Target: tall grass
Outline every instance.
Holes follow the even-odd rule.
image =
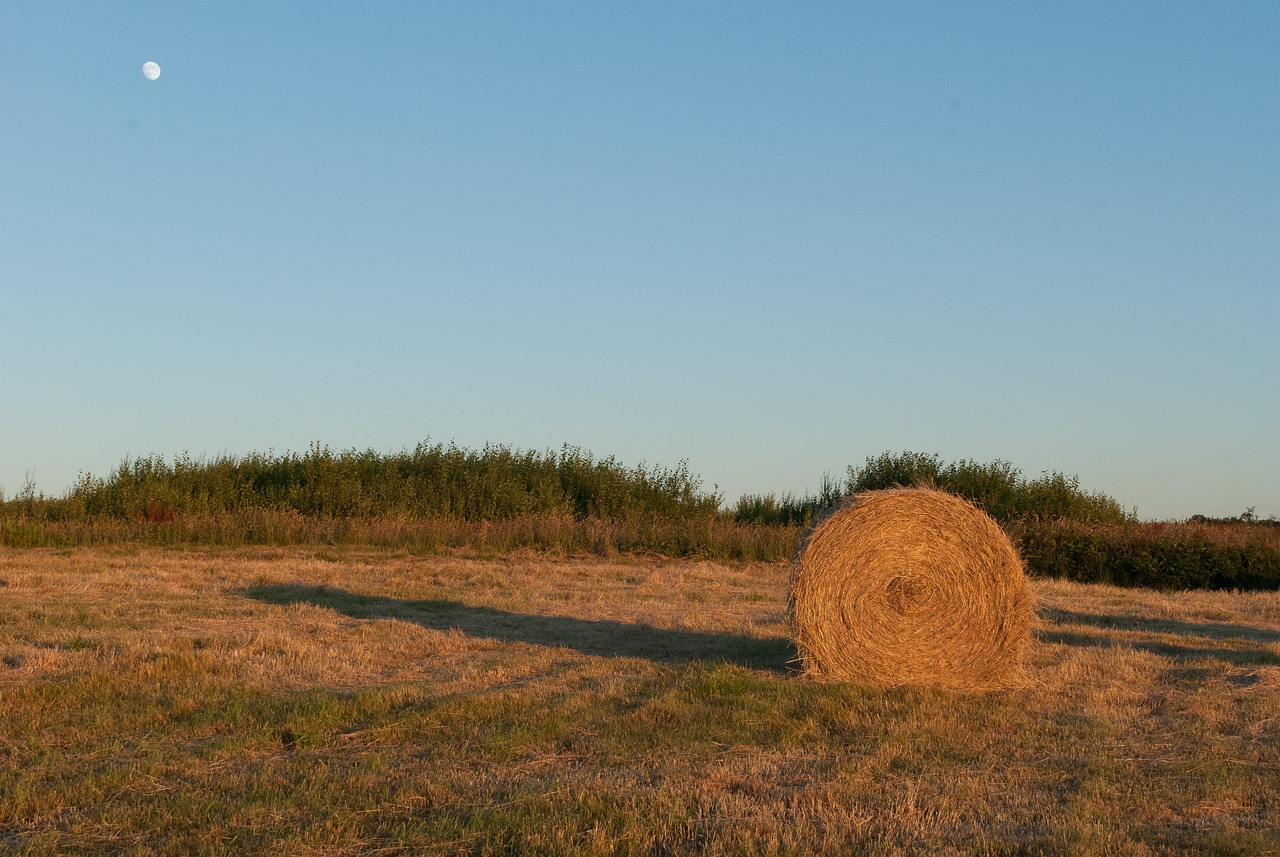
[[[176,515],[172,521],[154,522],[141,518],[115,518],[102,516],[73,520],[35,520],[20,515],[0,514],[0,545],[19,548],[72,547],[119,543],[155,546],[333,545],[391,548],[420,554],[461,548],[489,556],[526,548],[555,553],[609,556],[621,553],[647,553],[670,557],[699,557],[722,560],[777,560],[792,556],[800,529],[781,526],[740,525],[722,516],[703,520],[578,518],[570,515],[533,515],[497,520],[466,520],[456,517],[417,518],[406,516],[355,517],[307,516],[294,511],[249,508],[229,513]]]
[[[355,450],[337,451],[315,444],[305,453],[260,454],[194,459],[185,454],[167,462],[161,455],[124,460],[106,479],[83,474],[63,498],[22,504],[28,515],[52,521],[82,521],[101,516],[121,518],[147,516],[148,510],[168,509],[179,514],[215,515],[252,509],[290,510],[306,516],[455,518],[467,521],[502,520],[538,515],[627,520],[659,518],[709,520],[716,517],[721,498],[703,490],[684,462],[673,468],[625,466],[612,457],[597,459],[577,447],[565,446],[558,452],[521,451],[502,445],[487,445],[480,451],[423,442],[410,451],[389,454]]]
[[[83,474],[62,497],[45,497],[29,482],[14,500],[0,503],[0,544],[18,547],[67,546],[113,542],[226,545],[310,543],[368,545],[427,551],[464,546],[489,553],[523,547],[602,554],[642,550],[673,556],[698,555],[726,559],[772,559],[789,555],[796,537],[791,527],[741,527],[720,511],[721,496],[703,489],[684,461],[673,467],[627,465],[566,445],[560,451],[535,452],[488,444],[481,451],[425,442],[400,453],[332,449],[315,444],[304,453],[260,454],[196,459],[184,454],[169,460],[157,455],[125,460],[105,478]]]
[[[796,496],[792,493],[786,493],[779,497],[773,494],[746,494],[741,497],[732,510],[733,520],[738,523],[798,527],[806,526],[816,514],[839,500],[846,492],[845,485],[824,473],[819,491],[816,495]]]

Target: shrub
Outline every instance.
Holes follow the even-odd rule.
[[[1266,533],[1233,533],[1226,528],[1193,524],[1147,524],[1103,525],[1083,523],[1063,519],[1048,521],[1027,519],[1008,528],[1032,575],[1070,579],[1078,582],[1147,587],[1166,590],[1209,589],[1274,590],[1280,588],[1280,539]]]
[[[844,486],[829,475],[824,474],[818,494],[798,498],[790,492],[779,497],[771,493],[760,495],[748,494],[741,497],[731,512],[734,521],[740,524],[756,524],[770,526],[789,526],[800,527],[807,526],[816,514],[838,501],[844,492]]]
[[[1055,471],[1042,474],[1039,479],[1027,480],[1008,462],[1000,460],[985,464],[966,459],[944,465],[938,456],[905,451],[899,454],[886,452],[875,458],[868,457],[863,467],[849,466],[846,490],[850,493],[925,484],[963,496],[1001,522],[1032,516],[1048,519],[1065,518],[1083,521],[1121,523],[1132,519],[1115,500],[1104,494],[1081,490],[1078,478]]]
[[[684,461],[674,468],[625,466],[612,457],[598,460],[575,446],[542,453],[489,444],[479,451],[422,442],[412,452],[337,451],[315,444],[306,453],[262,454],[195,459],[184,454],[169,462],[159,455],[125,460],[105,479],[82,474],[64,498],[50,499],[29,491],[13,501],[27,518],[55,521],[82,520],[97,516],[172,520],[174,515],[214,515],[251,509],[291,510],[309,516],[358,517],[388,516],[451,517],[468,521],[503,520],[532,515],[570,515],[578,518],[627,519],[636,518],[708,520],[717,517],[720,497],[703,491]]]
[[[743,495],[732,510],[736,522],[806,526],[816,514],[847,494],[914,486],[935,487],[968,499],[1000,522],[1008,522],[1031,516],[1047,519],[1066,518],[1083,521],[1121,523],[1132,519],[1116,501],[1105,494],[1082,491],[1078,478],[1054,471],[1032,480],[1025,479],[1013,465],[1000,459],[985,465],[968,459],[944,464],[939,456],[907,451],[898,454],[887,452],[868,458],[861,468],[850,465],[843,485],[825,475],[818,495]]]

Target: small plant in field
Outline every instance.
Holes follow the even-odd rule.
[[[66,643],[66,648],[71,651],[81,651],[89,648],[91,645],[90,641],[78,634]]]

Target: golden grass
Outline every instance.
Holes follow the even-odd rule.
[[[545,656],[538,634],[589,650],[610,646],[612,637],[634,626],[669,632],[678,645],[698,644],[697,635],[678,632],[704,627],[709,605],[714,604],[717,633],[702,644],[709,659],[724,654],[736,636],[780,638],[784,629],[760,570],[776,571],[769,565],[729,567],[707,562],[558,559],[523,551],[498,560],[261,548],[180,552],[161,550],[2,551],[7,632],[0,640],[10,668],[0,670],[0,685],[93,670],[145,680],[160,659],[177,657],[189,661],[191,670],[225,674],[253,687],[345,689],[392,681],[415,681],[439,676],[450,665],[515,647]],[[22,624],[49,634],[14,633]],[[432,621],[444,602],[447,617]],[[553,623],[539,630],[537,617]],[[526,630],[531,642],[515,639]]]
[[[1161,593],[1035,580],[1041,624],[1028,651],[1029,687],[982,696],[811,682],[788,669],[787,564],[731,564],[634,559],[556,559],[525,552],[496,560],[311,549],[143,550],[0,551],[0,852],[63,853],[843,853],[1260,854],[1280,852],[1280,593]]]

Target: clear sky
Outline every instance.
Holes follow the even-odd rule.
[[[60,494],[82,469],[102,476],[127,455],[303,450],[311,443],[392,452],[424,440],[548,449],[571,443],[630,464],[680,462],[725,494],[816,489],[822,475],[890,449],[1011,462],[1029,476],[1062,469],[1151,519],[1280,511],[1280,3],[552,2],[0,2],[0,483],[11,497],[31,474],[40,490]],[[144,61],[161,65],[159,80],[143,78]]]

